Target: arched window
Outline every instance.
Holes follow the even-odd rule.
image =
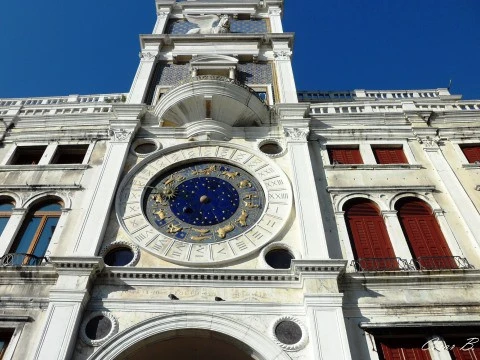
[[[14,201],[8,198],[0,198],[0,235],[2,234],[5,228],[12,213],[12,211],[15,205]]]
[[[346,203],[344,207],[347,227],[353,251],[359,266],[361,270],[395,270],[399,268],[398,263],[389,238],[384,221],[376,205],[372,202],[366,199],[355,199]]]
[[[419,267],[429,269],[448,269],[457,268],[457,266],[430,206],[420,199],[411,197],[401,198],[395,205],[395,208],[398,212],[400,223],[412,254],[415,258]]]
[[[61,214],[61,209],[62,205],[58,202],[49,201],[51,202],[44,202],[34,207],[29,211],[22,227],[10,250],[10,253],[23,254],[28,254],[25,256],[17,256],[12,262],[18,265],[21,264],[27,264],[31,265],[37,263],[38,258],[42,258],[45,254],[50,242]]]

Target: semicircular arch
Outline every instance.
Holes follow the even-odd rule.
[[[259,359],[266,360],[292,360],[274,341],[255,329],[228,317],[211,314],[191,313],[178,313],[159,316],[139,323],[117,334],[100,347],[97,351],[88,358],[88,360],[107,360],[114,359],[133,346],[146,342],[150,338],[155,337],[155,341],[161,341],[171,338],[172,333],[179,332],[183,330],[205,330],[214,332],[239,341],[245,346],[252,350],[253,354]]]

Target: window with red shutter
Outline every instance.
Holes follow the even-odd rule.
[[[445,342],[448,346],[451,357],[455,360],[480,360],[480,344],[478,341],[478,337],[468,336],[461,337],[452,337],[444,338]]]
[[[377,164],[407,164],[408,162],[403,151],[403,147],[394,147],[374,146],[372,148]]]
[[[426,203],[419,199],[410,197],[401,199],[396,203],[395,207],[398,212],[399,220],[410,249],[413,255],[418,261],[420,266],[427,269],[452,269],[457,267],[452,255],[431,208]]]
[[[377,348],[379,351],[379,360],[432,360],[428,350],[421,347],[425,344],[426,340],[422,339],[395,338],[393,339],[383,339],[377,340]]]
[[[394,270],[398,269],[398,264],[382,217],[375,204],[369,200],[363,199],[355,199],[348,202],[344,207],[347,227],[353,251],[361,269],[366,271],[381,270]]]
[[[475,163],[480,162],[480,146],[479,144],[475,144],[469,145],[471,144],[467,145],[461,145],[462,152],[463,152],[469,163]]]
[[[360,152],[358,146],[357,148],[347,147],[338,147],[328,147],[327,150],[329,155],[330,163],[333,164],[363,164]]]

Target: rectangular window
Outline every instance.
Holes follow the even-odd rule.
[[[330,164],[363,164],[360,152],[358,147],[340,147],[336,146],[334,147],[328,147],[327,149],[330,161]]]
[[[35,165],[39,163],[46,149],[46,146],[20,146],[15,149],[14,154],[10,163],[12,165]]]
[[[402,146],[395,147],[385,146],[372,146],[372,150],[374,154],[377,164],[407,164],[408,162],[403,151]]]
[[[55,154],[50,164],[82,164],[89,146],[87,143],[83,145],[59,145],[56,150]]]
[[[427,347],[426,349],[424,346],[426,340],[422,339],[400,338],[392,338],[388,339],[377,339],[377,348],[379,352],[379,359],[384,360],[432,360]]]
[[[480,359],[480,344],[478,334],[474,336],[470,335],[446,337],[445,339],[445,343],[449,350],[452,359],[457,360],[475,360]]]
[[[460,147],[468,162],[472,164],[476,163],[480,163],[480,145],[478,144],[472,144],[470,145],[460,145]]]

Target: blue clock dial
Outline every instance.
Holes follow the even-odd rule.
[[[264,193],[260,185],[252,175],[237,166],[219,162],[201,162],[182,166],[163,174],[159,174],[148,186],[144,199],[144,211],[149,221],[157,230],[166,235],[187,242],[204,242],[209,243],[234,238],[252,227],[262,214],[265,201]]]

